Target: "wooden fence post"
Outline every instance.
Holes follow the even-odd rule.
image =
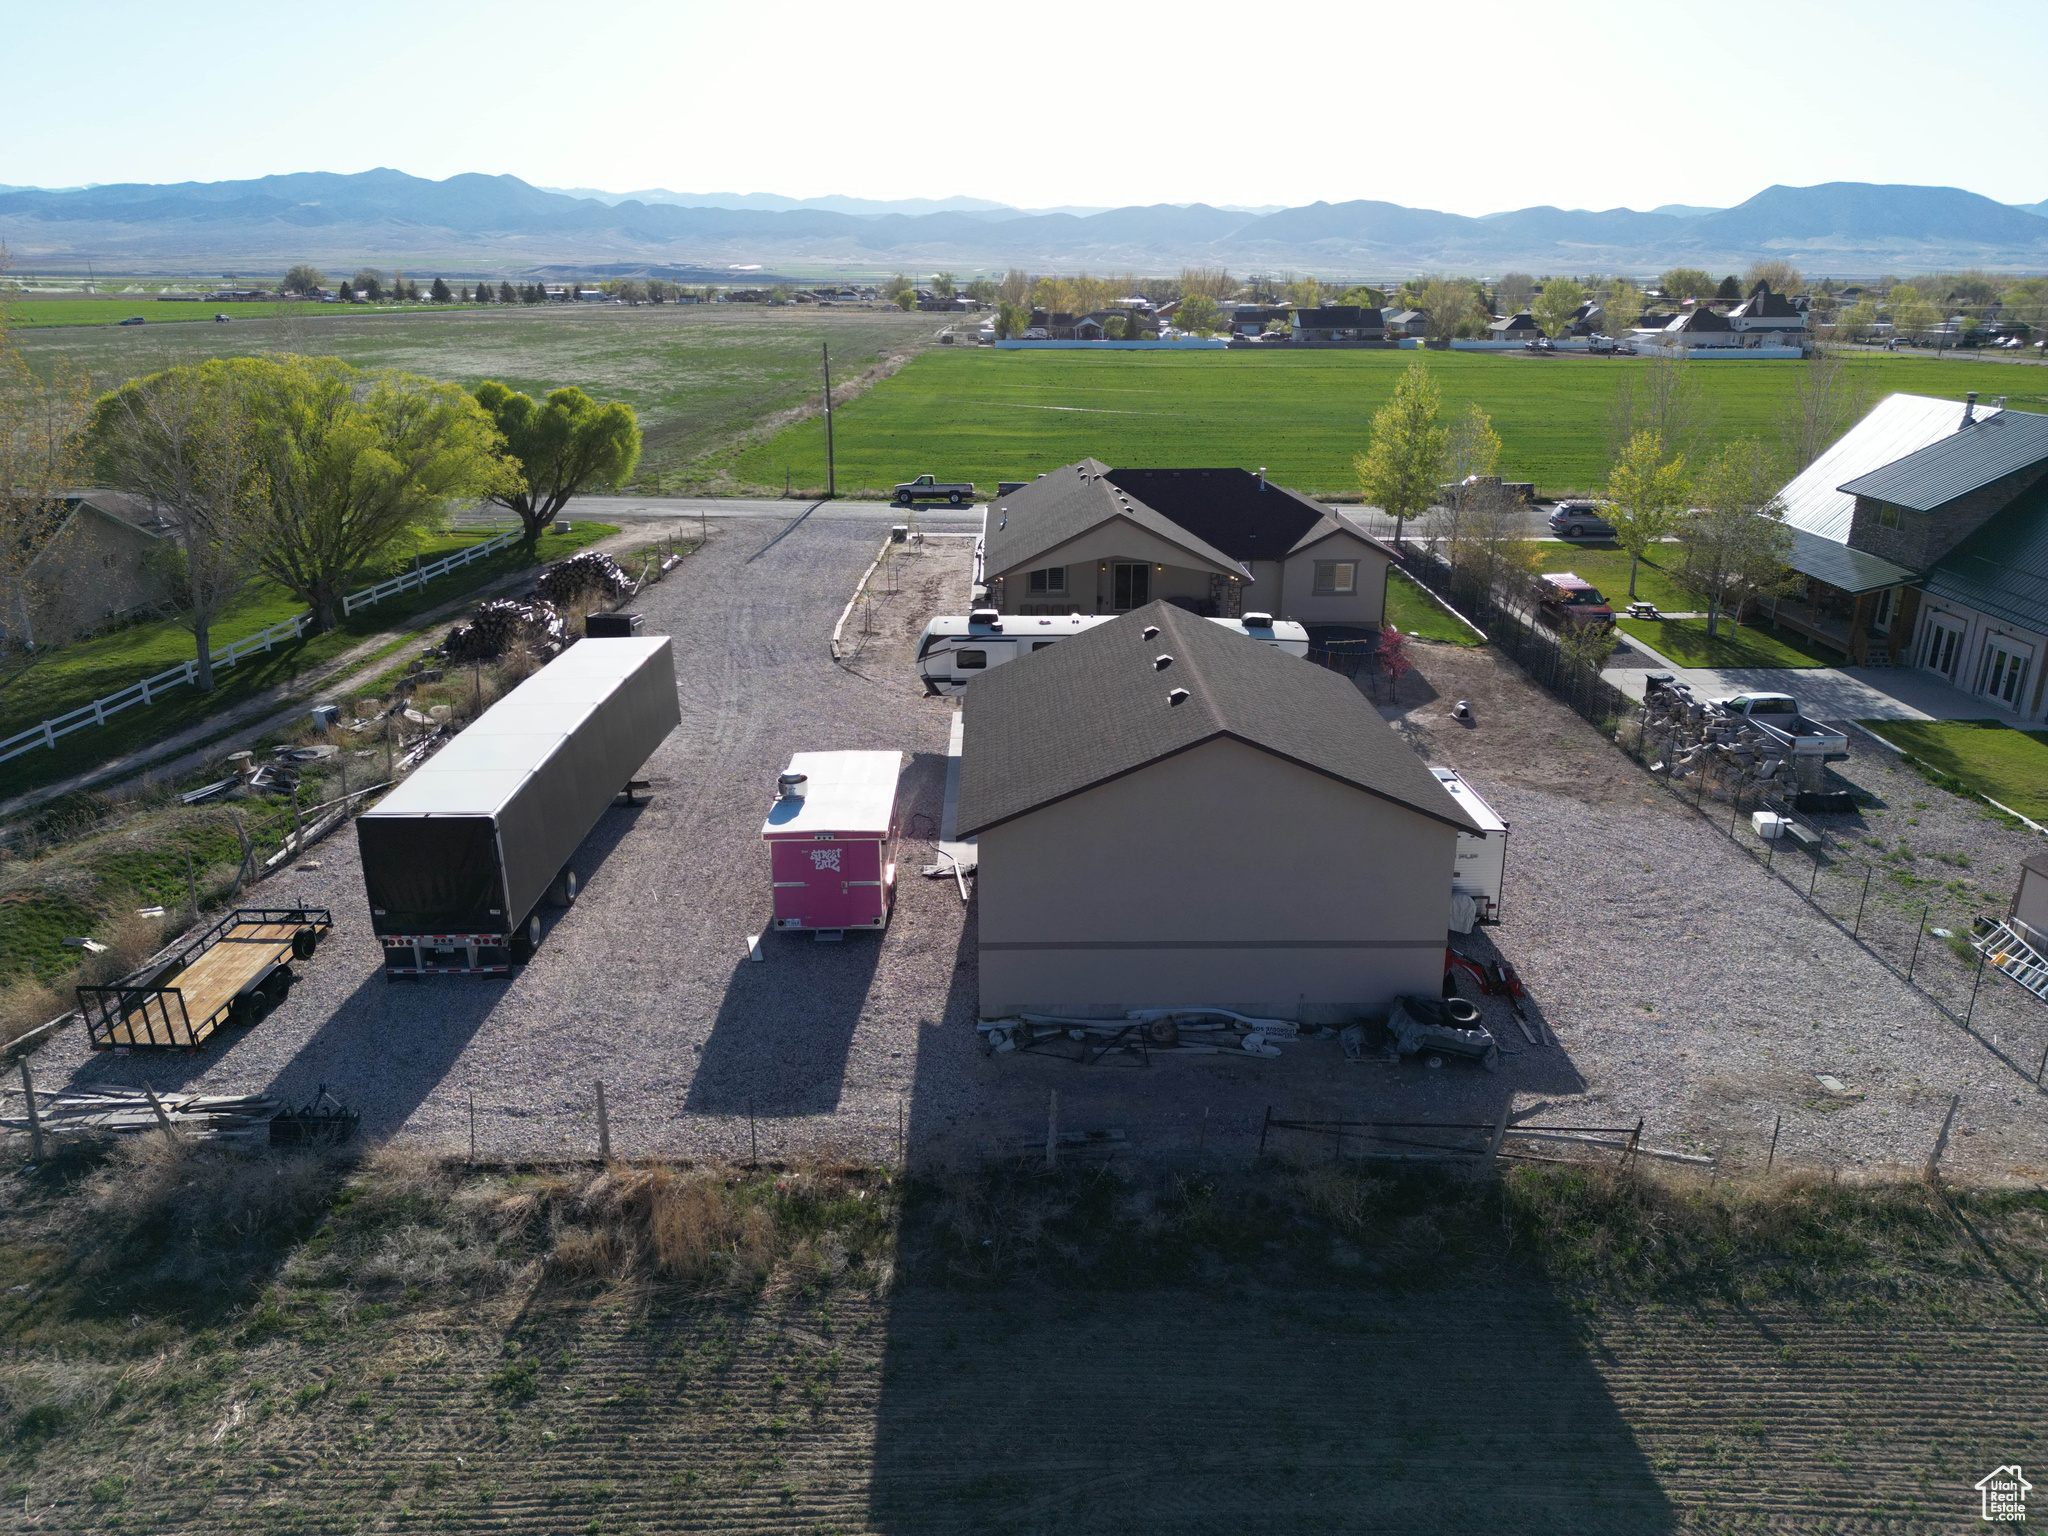
[[[1771,1171],[1774,1164],[1775,1150],[1782,1127],[1782,1115],[1778,1115],[1774,1123],[1774,1128],[1767,1160],[1767,1174]]]
[[[607,1107],[604,1085],[600,1079],[595,1083],[600,1160],[608,1163],[612,1157]]]
[[[1046,1167],[1048,1171],[1056,1169],[1058,1157],[1058,1092],[1054,1088],[1050,1092],[1046,1141]]]
[[[166,1110],[150,1084],[145,1080],[144,1092],[164,1134],[168,1140],[176,1141],[174,1128]]]
[[[1930,1183],[1938,1178],[1939,1164],[1945,1150],[1953,1120],[1959,1105],[1960,1095],[1954,1093],[1936,1142],[1925,1169],[1925,1175]]]
[[[1504,1101],[1488,1146],[1487,1161],[1490,1166],[1495,1164],[1505,1136],[1512,1100],[1512,1095]]]
[[[44,1159],[44,1137],[28,1059],[24,1054],[19,1063],[20,1073],[31,1133],[32,1147],[32,1160],[39,1165]]]

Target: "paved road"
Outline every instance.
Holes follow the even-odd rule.
[[[592,520],[610,523],[628,523],[702,517],[714,520],[755,519],[792,521],[809,511],[808,521],[852,521],[882,525],[905,521],[908,509],[885,502],[866,500],[835,500],[816,503],[785,499],[689,498],[613,496],[583,496],[574,499],[562,515],[565,520]],[[918,524],[932,530],[979,531],[982,510],[979,506],[956,508],[940,505],[917,508]],[[498,523],[506,516],[496,508],[477,509],[458,520]]]

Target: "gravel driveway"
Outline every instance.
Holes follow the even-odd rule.
[[[2015,988],[1986,984],[1973,1039],[1493,651],[1413,643],[1419,666],[1384,712],[1428,760],[1457,766],[1512,824],[1503,924],[1461,945],[1514,961],[1556,1043],[1531,1046],[1498,1000],[1481,1003],[1508,1054],[1500,1071],[1345,1060],[1335,1041],[1299,1041],[1278,1061],[1206,1055],[1076,1064],[1037,1056],[983,1057],[974,1028],[974,921],[951,881],[917,878],[938,830],[951,702],[923,699],[909,661],[926,615],[964,605],[966,544],[941,540],[909,558],[848,667],[831,665],[823,642],[879,538],[869,524],[811,519],[792,527],[732,522],[641,603],[650,630],[674,635],[684,723],[649,765],[658,787],[650,806],[610,812],[577,860],[586,888],[519,976],[386,984],[370,937],[352,837],[336,836],[263,893],[333,906],[338,927],[287,1004],[260,1027],[190,1056],[92,1056],[75,1028],[40,1054],[38,1076],[307,1095],[324,1082],[364,1112],[366,1132],[464,1150],[474,1094],[478,1155],[488,1158],[593,1154],[596,1080],[603,1079],[617,1153],[893,1155],[900,1122],[920,1160],[1043,1144],[1051,1093],[1065,1131],[1120,1131],[1131,1154],[1252,1157],[1266,1109],[1298,1118],[1491,1122],[1505,1104],[1519,1121],[1645,1125],[1645,1140],[1760,1164],[1780,1116],[1779,1162],[1849,1169],[1924,1163],[1953,1091],[1963,1097],[1947,1165],[1990,1176],[2044,1177],[2048,1104],[1994,1048],[2041,1026]],[[769,934],[762,965],[745,958],[770,913],[759,822],[790,752],[824,747],[898,748],[912,754],[899,906],[888,934],[833,945]],[[1924,800],[1976,837],[1979,819],[1915,780],[1903,811]],[[1272,1151],[1328,1156],[1332,1143],[1276,1131]],[[1815,1079],[1824,1072],[1860,1097],[1833,1098]],[[1473,702],[1470,726],[1450,718],[1456,698]]]
[[[332,906],[337,926],[284,1006],[253,1032],[231,1033],[194,1055],[92,1055],[82,1029],[66,1030],[36,1061],[43,1085],[78,1079],[307,1097],[323,1082],[364,1114],[364,1132],[467,1148],[472,1091],[481,1157],[559,1155],[596,1150],[595,1082],[603,1080],[615,1151],[746,1152],[751,1108],[764,1154],[791,1149],[795,1121],[807,1142],[894,1146],[899,1094],[908,1090],[920,1021],[945,1015],[962,920],[957,890],[909,872],[890,931],[832,946],[771,934],[766,964],[748,963],[745,944],[769,919],[765,852],[757,836],[780,767],[800,748],[900,748],[910,755],[907,774],[919,830],[936,834],[951,705],[923,698],[907,662],[928,611],[964,608],[969,560],[965,541],[936,541],[906,555],[898,595],[877,604],[878,633],[848,668],[829,662],[825,637],[881,538],[866,522],[808,520],[790,529],[756,521],[714,527],[710,543],[640,601],[649,632],[673,635],[683,723],[651,760],[652,803],[609,812],[576,858],[586,884],[575,908],[556,915],[534,962],[514,977],[386,982],[368,923],[356,845],[345,831],[312,850],[319,870],[292,870],[267,883],[260,896]],[[909,844],[905,866],[929,855]]]

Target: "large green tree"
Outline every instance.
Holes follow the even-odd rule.
[[[1690,487],[1684,456],[1666,457],[1665,447],[1656,432],[1640,431],[1628,442],[1612,467],[1602,503],[1604,513],[1615,528],[1616,540],[1631,556],[1628,597],[1635,600],[1639,564],[1652,545],[1669,535],[1683,511]]]
[[[616,486],[632,475],[643,444],[633,408],[621,402],[601,404],[574,386],[554,390],[540,402],[491,380],[475,388],[474,398],[497,426],[520,473],[519,484],[492,492],[491,499],[520,516],[525,543],[530,550],[571,497],[587,491]]]
[[[1551,277],[1546,279],[1542,290],[1536,298],[1532,313],[1546,337],[1557,339],[1564,335],[1574,316],[1587,299],[1585,287],[1569,277]]]
[[[1659,280],[1659,287],[1668,301],[1677,302],[1686,299],[1705,299],[1715,297],[1719,289],[1716,281],[1705,270],[1689,268],[1674,268],[1663,273]]]
[[[214,688],[209,631],[254,575],[267,484],[256,445],[246,372],[229,361],[218,360],[175,368],[132,381],[98,401],[89,432],[90,452],[101,480],[148,500],[176,526],[176,541],[155,558],[177,620],[193,634],[196,655],[195,682],[203,692]]]
[[[458,386],[402,373],[364,373],[335,359],[285,356],[228,360],[244,381],[252,442],[265,487],[250,535],[258,568],[309,606],[317,633],[337,623],[344,595],[374,563],[415,532],[441,523],[449,500],[494,496],[518,484],[518,467],[503,455],[503,440],[483,408]]]
[[[1450,432],[1439,422],[1440,394],[1427,365],[1419,357],[1397,382],[1389,399],[1374,416],[1370,448],[1353,461],[1365,501],[1396,518],[1395,542],[1398,546],[1403,522],[1424,512],[1437,498],[1449,460]]]

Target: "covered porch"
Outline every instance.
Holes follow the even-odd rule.
[[[1916,573],[1887,560],[1799,529],[1791,529],[1793,545],[1788,564],[1802,579],[1793,594],[1763,604],[1762,615],[1773,626],[1787,629],[1841,654],[1849,665],[1889,666],[1897,659],[1905,637],[1911,636],[1917,603]]]

